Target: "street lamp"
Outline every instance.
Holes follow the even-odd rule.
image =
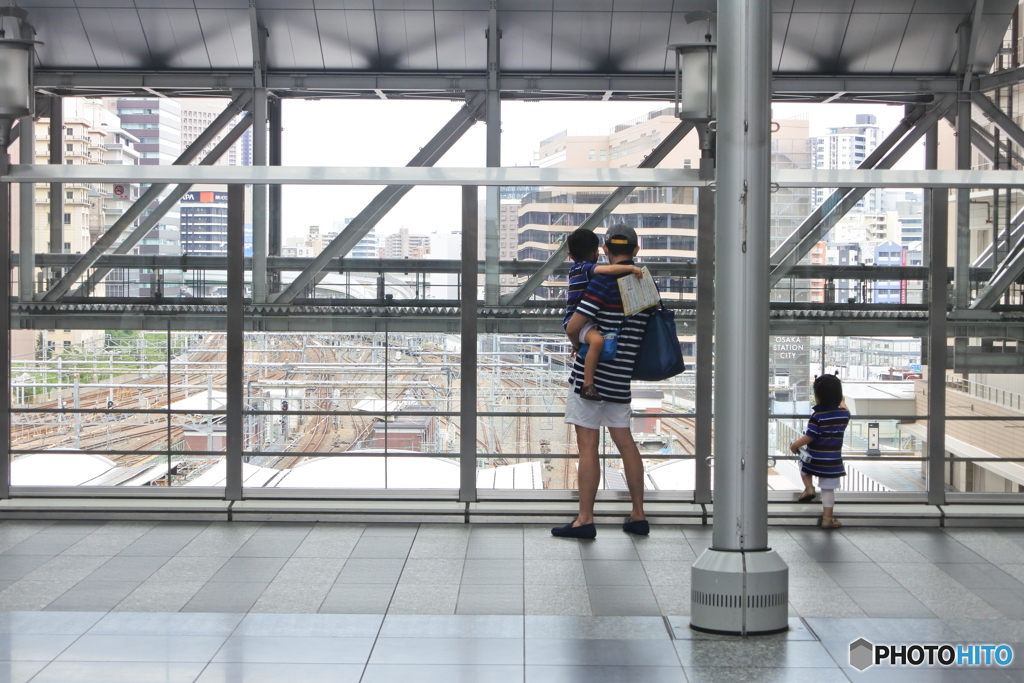
[[[35,41],[16,38],[7,38],[3,20],[7,17],[12,17],[21,22],[27,17],[27,12],[23,9],[15,7],[1,7],[0,12],[0,149],[5,150],[10,143],[10,133],[15,120],[32,115],[34,111],[34,92],[33,73]]]
[[[703,42],[670,44],[667,49],[675,52],[675,90],[674,111],[676,118],[695,120],[711,120],[716,117],[717,107],[717,44],[712,41],[712,24],[715,19],[715,13],[703,11],[687,13],[684,17],[689,24],[698,21],[707,21],[707,27]]]

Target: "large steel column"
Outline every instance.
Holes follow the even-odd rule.
[[[33,301],[35,289],[34,275],[35,251],[35,187],[33,183],[19,183],[19,300],[24,301]],[[32,116],[20,119],[19,158],[20,164],[35,164],[34,150],[35,146],[35,126]]]
[[[710,460],[713,450],[713,362],[715,274],[715,195],[711,187],[703,186],[698,189],[697,284],[697,314],[695,385],[695,450],[696,458],[694,503],[711,503],[711,471]],[[707,123],[698,127],[701,138],[700,178],[706,180],[713,180],[715,176],[714,135],[711,124]]]
[[[500,33],[497,20],[497,0],[490,0],[487,39],[488,61],[486,115],[486,167],[501,167],[501,105],[499,83],[499,55]],[[499,304],[500,292],[500,275],[499,271],[500,251],[500,187],[488,185],[485,189],[485,240],[484,244],[485,272],[485,283],[484,296],[486,305],[495,306]]]
[[[691,628],[733,634],[753,634],[785,631],[788,627],[788,567],[767,544],[767,503],[769,280],[771,45],[771,4],[760,0],[718,0],[718,105],[716,186],[716,301],[729,303],[715,311],[715,404],[729,408],[715,412],[715,473],[713,544],[692,566]]]
[[[282,188],[280,184],[269,185],[268,192],[268,256],[273,257],[280,256],[282,240],[281,230],[282,208]],[[269,166],[280,166],[282,162],[282,100],[278,97],[273,97],[268,102],[268,146]],[[271,280],[268,286],[271,293],[276,293],[280,291],[280,271],[275,270],[270,275]]]
[[[63,253],[64,236],[63,219],[64,207],[63,184],[59,183],[50,183],[49,220],[49,253]],[[49,164],[54,165],[63,165],[63,100],[61,96],[52,96],[50,100],[49,135]],[[60,277],[60,268],[52,268],[51,275],[54,282]]]
[[[245,186],[238,184],[228,185],[228,222],[226,348],[226,422],[225,429],[226,451],[226,470],[225,499],[239,501],[242,497],[242,453],[244,449],[243,431],[244,381],[244,293],[245,281],[244,258],[244,220]]]
[[[956,212],[955,279],[955,305],[958,310],[967,309],[971,303],[969,274],[970,262],[970,188],[957,190]],[[962,93],[957,105],[956,128],[957,137],[956,150],[956,169],[967,170],[971,168],[972,148],[971,144],[972,120],[972,105],[969,93]]]
[[[476,480],[477,458],[476,448],[477,434],[477,354],[478,224],[478,187],[465,185],[462,189],[462,238],[461,299],[460,426],[460,488],[459,501],[464,502],[475,502],[477,498]]]
[[[929,235],[928,246],[930,275],[929,280],[930,299],[929,303],[928,370],[927,478],[928,503],[932,505],[945,504],[945,433],[947,341],[947,313],[948,291],[947,271],[948,255],[948,191],[943,188],[926,189],[924,231]],[[925,169],[937,168],[938,148],[938,129],[933,126],[925,136]]]
[[[262,303],[266,301],[267,269],[267,185],[255,183],[252,187],[252,240],[253,244],[252,259],[252,299],[254,303]],[[253,92],[252,159],[252,166],[267,166],[267,88],[255,88]]]
[[[10,276],[11,226],[10,183],[0,183],[0,273],[5,274],[0,279],[0,386],[5,387],[0,394],[0,499],[8,498],[10,493],[11,382],[10,352],[11,348],[11,311],[10,300],[11,280]],[[0,155],[6,156],[6,152],[0,149]]]

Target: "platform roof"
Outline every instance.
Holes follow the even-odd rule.
[[[229,74],[253,70],[253,22],[267,29],[265,70],[269,74],[409,75],[458,77],[486,72],[488,0],[257,0],[251,13],[248,0],[20,0],[44,45],[39,48],[40,85],[75,84],[74,73],[104,73],[90,83],[114,87],[127,82],[126,72]],[[940,76],[956,72],[957,28],[971,20],[974,0],[773,0],[773,70],[778,74],[797,76]],[[500,69],[506,75],[614,76],[639,78],[671,75],[674,63],[665,47],[671,43],[702,41],[706,23],[686,23],[687,12],[716,9],[714,0],[502,0],[497,17],[501,32]],[[977,68],[987,72],[1003,40],[1016,0],[985,0],[977,44]],[[282,90],[312,88],[299,80],[268,81],[268,86]],[[467,84],[456,82],[448,90],[456,92]],[[549,84],[537,83],[539,91],[553,89]]]

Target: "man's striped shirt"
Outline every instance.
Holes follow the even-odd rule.
[[[594,261],[585,261],[581,260],[574,262],[569,271],[566,294],[566,311],[563,321],[563,328],[568,324],[595,273],[594,270],[598,264]]]
[[[816,405],[809,420],[805,434],[813,439],[807,449],[812,458],[811,463],[802,463],[802,472],[822,477],[840,477],[846,475],[841,454],[845,431],[850,419],[849,411],[838,406],[832,407]]]
[[[631,403],[630,382],[633,366],[652,309],[640,312],[626,319],[623,314],[622,303],[616,277],[599,274],[594,274],[577,307],[577,312],[593,320],[602,334],[621,329],[618,337],[616,355],[613,360],[599,363],[595,373],[595,385],[603,401],[618,403]],[[577,356],[569,379],[576,393],[580,393],[584,376],[584,362]],[[618,264],[633,265],[632,259]]]

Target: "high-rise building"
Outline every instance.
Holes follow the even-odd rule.
[[[876,281],[872,284],[873,292],[872,303],[878,303],[893,304],[906,303],[906,281],[893,280],[895,281]],[[879,266],[896,266],[905,265],[906,250],[900,243],[890,240],[885,240],[874,247],[874,265]]]
[[[194,186],[182,198],[180,204],[180,229],[182,253],[190,255],[221,256],[227,254],[227,194],[222,186]]]
[[[431,241],[429,235],[421,234],[410,234],[408,228],[402,227],[398,232],[385,236],[385,258],[394,259],[410,258],[415,259],[423,258],[431,253]]]
[[[640,260],[651,263],[662,262],[693,263],[696,258],[696,213],[695,193],[692,188],[647,188],[634,191],[596,231],[601,235],[610,224],[623,222],[637,229],[641,247]],[[541,167],[600,168],[637,167],[647,154],[679,124],[671,108],[653,111],[617,126],[604,135],[570,135],[566,130],[541,141],[534,163]],[[521,200],[517,211],[518,223],[517,257],[521,260],[547,260],[569,234],[591,214],[608,195],[608,190],[559,188],[529,192]],[[700,153],[696,134],[692,134],[676,146],[659,166],[669,168],[690,168],[697,165]],[[695,296],[695,281],[691,278],[656,278],[665,299],[691,298]],[[536,292],[541,298],[556,299],[564,296],[565,276],[551,276]]]
[[[223,112],[229,101],[222,98],[179,98],[180,108],[181,146],[183,150],[190,146],[201,133]],[[216,161],[214,165],[251,165],[243,162],[245,157],[242,153],[242,141],[239,140],[224,154]],[[196,158],[193,163],[199,163],[213,147],[217,145],[231,129],[230,124],[220,131]],[[237,115],[236,120],[241,117]]]
[[[904,247],[923,240],[923,199],[921,190],[891,189],[885,191],[883,202],[885,211],[895,211],[900,225],[900,236],[899,240]]]
[[[814,153],[814,168],[825,169],[856,169],[877,146],[880,138],[880,130],[876,123],[876,116],[869,114],[857,114],[854,126],[830,128],[828,134],[813,139]],[[877,213],[881,210],[883,191],[879,189],[871,189],[852,211],[871,213]],[[814,192],[815,205],[820,205],[833,192],[835,188],[816,188]]]
[[[252,129],[248,128],[242,135],[237,146],[239,157],[236,165],[247,166],[251,166],[253,157],[252,140]]]
[[[139,163],[146,165],[171,164],[181,153],[181,106],[177,100],[169,98],[127,98],[107,100],[107,104],[116,114],[123,129],[140,139],[136,147],[140,154]],[[178,271],[154,271],[150,269],[114,269],[107,277],[108,292],[117,291],[119,296],[178,296],[182,294],[182,273]],[[130,252],[137,254],[181,254],[179,207],[175,206],[165,214],[142,240]],[[139,220],[145,219],[157,207],[156,202],[144,211]]]
[[[170,164],[177,158],[182,149],[181,126],[181,107],[177,99],[152,97],[116,99],[113,104],[123,129],[135,135],[139,140],[137,147],[141,157],[140,164],[147,165]]]
[[[513,260],[518,258],[518,218],[522,198],[531,191],[535,192],[540,188],[502,188],[500,199],[498,227],[499,241],[499,260]],[[482,260],[486,258],[486,200],[481,199],[478,204],[478,257]],[[502,289],[514,286],[517,280],[514,275],[501,275],[500,282]],[[520,189],[524,191],[505,193],[505,189],[512,190]]]
[[[382,248],[374,227],[352,248],[345,258],[365,258],[376,259],[382,257]],[[350,217],[340,221],[334,221],[331,229],[321,234],[321,242],[324,247],[331,243],[349,224],[354,219]]]

